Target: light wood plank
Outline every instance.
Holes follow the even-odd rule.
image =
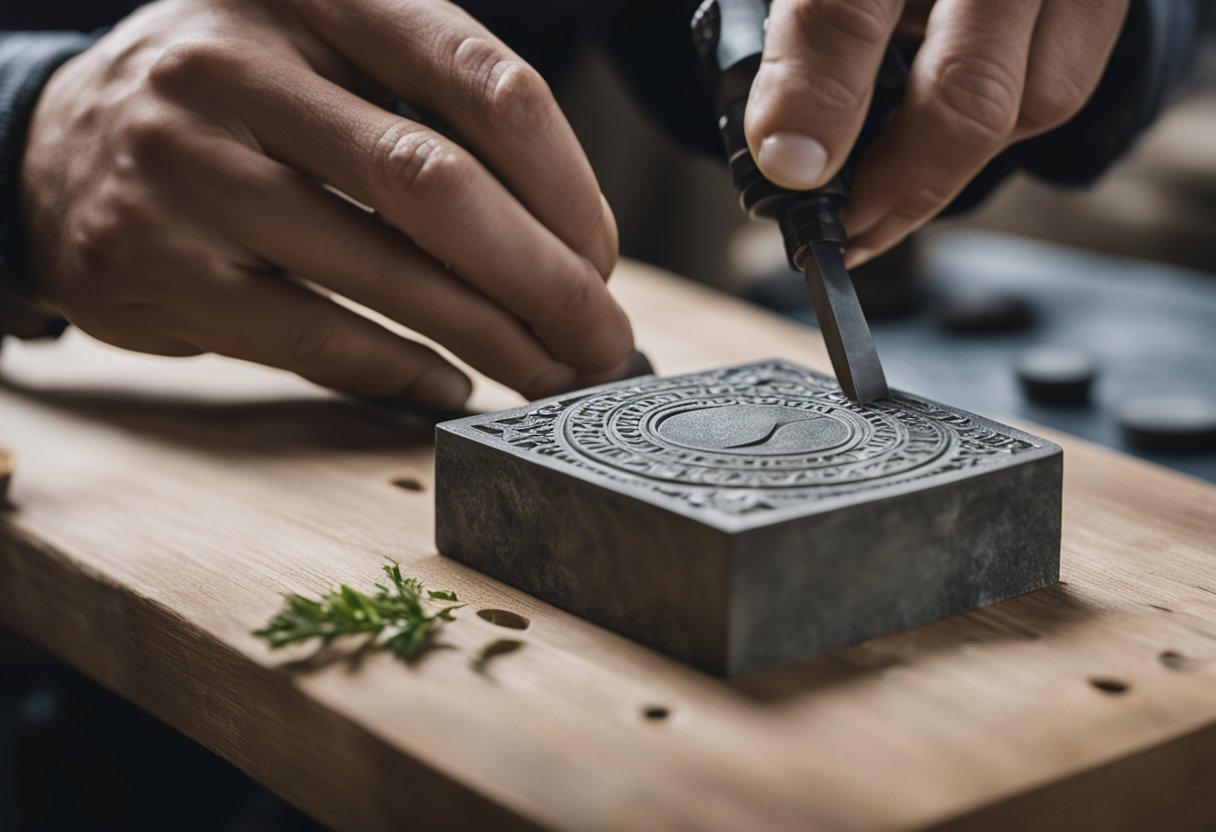
[[[1066,448],[1064,585],[791,667],[727,682],[698,673],[449,561],[434,552],[432,534],[430,426],[334,398],[282,374],[208,357],[176,361],[121,353],[72,334],[56,346],[9,345],[0,359],[0,442],[16,454],[10,508],[0,529],[0,618],[232,761],[324,822],[346,829],[395,829],[414,822],[583,830],[1008,828],[1141,828],[1156,821],[1197,829],[1216,822],[1216,488],[1068,437],[1048,435]],[[433,587],[452,588],[473,605],[442,636],[458,649],[434,651],[412,669],[376,655],[356,670],[339,663],[307,674],[290,670],[249,633],[274,610],[283,591],[318,590],[337,580],[366,586],[389,557]],[[780,356],[825,370],[827,357],[814,334],[727,298],[636,264],[625,264],[613,282],[647,350],[664,374]],[[467,657],[502,631],[472,614],[482,606],[510,609],[530,618],[524,648],[473,673]],[[479,383],[475,406],[496,409],[517,401],[496,385]],[[1113,679],[1130,686],[1124,694],[1102,693],[1089,679]],[[652,704],[671,709],[667,720],[646,720],[641,711]],[[397,478],[417,480],[421,492],[394,487]]]

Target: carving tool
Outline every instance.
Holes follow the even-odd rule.
[[[713,86],[719,127],[742,208],[753,218],[775,219],[780,227],[791,268],[804,273],[838,383],[849,398],[861,405],[890,395],[873,339],[843,259],[848,240],[840,216],[847,203],[848,191],[856,161],[901,99],[906,79],[906,64],[892,44],[877,78],[872,105],[857,143],[839,174],[823,187],[807,191],[788,191],[767,180],[760,172],[748,148],[744,132],[744,115],[751,85],[761,60],[768,7],[766,0],[704,0],[692,19],[693,40]]]

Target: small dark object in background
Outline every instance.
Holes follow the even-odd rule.
[[[1076,348],[1047,346],[1033,348],[1022,353],[1016,363],[1015,370],[1025,396],[1031,401],[1047,404],[1083,404],[1088,401],[1092,384],[1097,375],[1097,363],[1092,354],[1085,350]]]
[[[1199,393],[1177,393],[1163,395],[1137,396],[1117,404],[1117,418],[1127,441],[1137,447],[1147,450],[1178,452],[1193,452],[1216,449],[1216,397]]]
[[[938,325],[946,331],[958,333],[1002,333],[1026,329],[1033,325],[1037,318],[1035,307],[1025,298],[1000,292],[971,289],[954,291],[939,298],[936,304],[936,317]]]

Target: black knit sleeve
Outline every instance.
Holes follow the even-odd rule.
[[[0,5],[0,336],[7,334],[29,337],[58,334],[64,325],[49,305],[38,299],[36,286],[25,262],[25,244],[20,211],[21,192],[20,171],[30,119],[44,84],[59,66],[91,45],[97,37],[88,33],[116,22],[141,3],[137,0],[4,0]]]
[[[36,304],[36,288],[26,266],[21,221],[20,169],[29,122],[43,85],[58,67],[90,46],[94,38],[79,32],[0,32],[0,331],[25,337],[50,334],[63,327],[61,323]]]

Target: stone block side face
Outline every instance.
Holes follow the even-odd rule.
[[[971,477],[738,534],[732,553],[729,674],[750,672],[812,656],[878,636],[898,632],[1054,584],[1059,580],[1062,481],[1062,451],[999,468],[979,470]]]
[[[552,604],[710,672],[726,672],[727,562],[730,544],[727,535],[689,519],[440,428],[436,435],[436,542],[439,552]]]

